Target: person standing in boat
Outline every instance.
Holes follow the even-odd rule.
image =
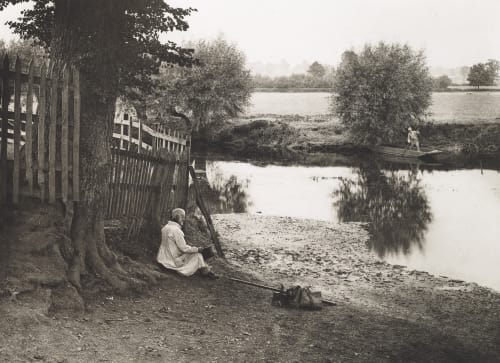
[[[420,151],[419,140],[418,138],[419,132],[420,131],[414,130],[413,131],[411,127],[408,127],[408,133],[407,140],[410,150],[413,146],[416,147],[417,151]]]

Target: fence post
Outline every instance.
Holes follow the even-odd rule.
[[[7,169],[8,165],[7,160],[8,127],[8,106],[10,101],[9,84],[9,73],[10,67],[8,55],[6,54],[3,60],[3,66],[2,89],[2,125],[0,165],[0,169],[3,173],[0,173],[0,202],[5,202],[7,199]]]
[[[12,202],[17,205],[19,201],[19,193],[20,171],[20,147],[21,121],[20,117],[21,111],[21,61],[19,57],[16,57],[15,64],[14,94],[14,142],[13,179]]]
[[[62,71],[63,75],[62,102],[62,108],[61,113],[62,117],[61,138],[61,190],[62,200],[66,203],[68,199],[69,180],[69,167],[68,158],[69,154],[68,143],[69,130],[68,126],[69,120],[69,111],[68,107],[69,99],[69,70],[66,64]]]
[[[51,91],[49,135],[49,203],[55,203],[56,199],[56,145],[57,123],[58,88],[58,69],[54,62],[51,68]]]
[[[26,178],[28,182],[29,190],[29,194],[33,196],[33,165],[32,161],[33,157],[33,123],[32,119],[33,109],[33,91],[34,69],[34,61],[32,58],[29,64],[28,86],[27,90],[26,109],[26,131],[25,148],[26,170]]]
[[[46,103],[46,82],[47,68],[45,63],[42,64],[41,70],[40,93],[38,111],[38,150],[37,154],[38,158],[38,173],[37,182],[39,186],[40,190],[40,198],[42,202],[45,200],[46,185],[45,180],[45,131]]]

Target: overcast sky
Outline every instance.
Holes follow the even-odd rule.
[[[221,34],[234,43],[246,54],[249,62],[257,61],[278,63],[284,60],[292,65],[306,61],[310,62],[317,60],[323,63],[334,64],[338,62],[343,51],[352,48],[357,49],[367,42],[387,41],[407,43],[416,48],[424,49],[430,66],[456,67],[485,61],[490,58],[500,59],[500,0],[306,0],[169,0],[170,5],[198,8],[198,12],[189,17],[190,29],[184,33],[171,35],[170,39],[177,41],[216,37]],[[3,38],[8,38],[10,31],[2,24],[16,16],[12,6],[0,14],[0,31]]]

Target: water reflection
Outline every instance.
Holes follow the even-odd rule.
[[[427,197],[421,184],[417,168],[402,172],[392,171],[382,171],[376,164],[359,168],[355,179],[342,179],[339,188],[334,193],[334,205],[337,209],[339,221],[347,221],[370,222],[368,226],[371,235],[370,248],[382,257],[390,253],[398,253],[409,254],[412,248],[416,247],[423,251],[424,245],[424,238],[428,225],[432,220],[432,215]]]
[[[251,204],[247,191],[249,179],[239,180],[237,176],[231,174],[229,178],[223,174],[219,168],[209,165],[207,173],[210,173],[210,184],[207,182],[202,183],[203,192],[203,196],[208,207],[211,213],[244,213],[248,211],[248,208]]]

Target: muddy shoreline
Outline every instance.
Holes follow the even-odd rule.
[[[166,272],[163,281],[141,293],[117,294],[111,290],[83,291],[85,310],[77,313],[68,309],[51,310],[51,293],[47,286],[41,286],[34,291],[0,299],[0,362],[263,362],[497,362],[500,358],[500,294],[489,289],[380,262],[367,252],[365,245],[368,234],[363,224],[356,223],[338,224],[309,220],[241,214],[213,215],[228,259],[212,259],[211,264],[221,277],[217,280],[208,280],[199,276],[187,278]],[[272,292],[227,280],[224,275],[275,286],[279,283],[312,285],[337,304],[316,312],[272,307],[271,301]],[[191,219],[186,235],[191,244],[198,246],[210,244],[207,231],[197,222]]]
[[[495,352],[500,360],[500,292],[473,283],[457,280],[444,276],[435,276],[423,271],[410,270],[403,266],[389,264],[377,258],[368,249],[366,242],[369,236],[365,225],[358,223],[337,223],[281,217],[242,214],[214,215],[214,220],[227,252],[229,263],[246,273],[275,286],[281,283],[288,285],[309,285],[322,292],[325,297],[341,304],[347,304],[372,314],[381,314],[393,318],[417,322],[431,329],[437,329],[446,334],[451,334],[465,344],[477,344]]]

